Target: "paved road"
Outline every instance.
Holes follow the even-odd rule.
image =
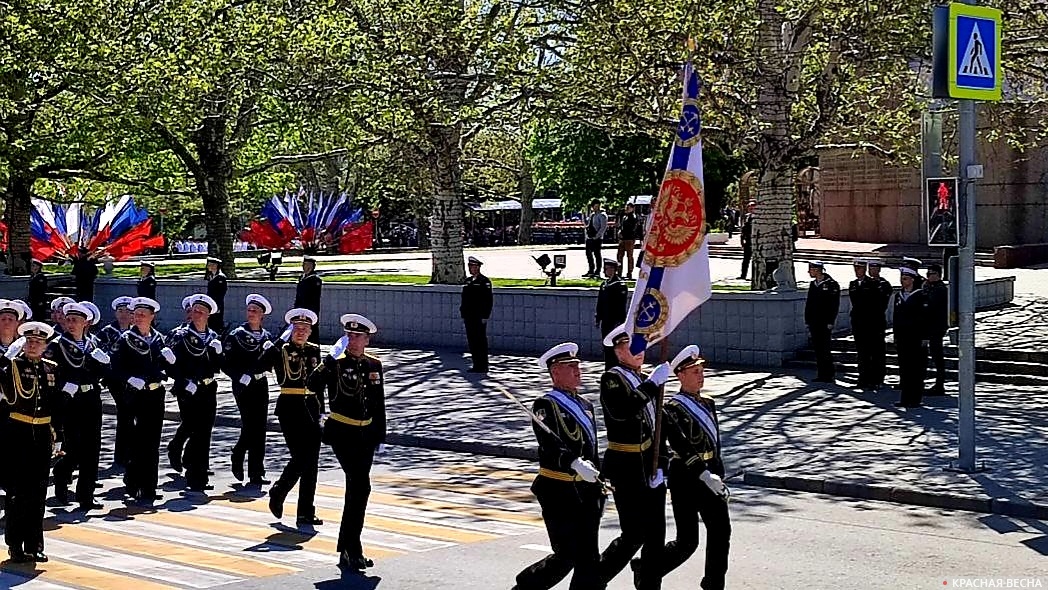
[[[326,448],[317,502],[325,524],[312,530],[296,529],[271,517],[261,493],[228,487],[227,464],[217,461],[218,484],[209,497],[184,497],[175,492],[180,480],[168,473],[164,504],[148,511],[121,504],[115,476],[106,481],[106,510],[87,518],[49,507],[45,542],[52,561],[34,568],[6,563],[0,572],[0,587],[27,590],[160,590],[216,587],[267,590],[307,588],[413,590],[510,588],[515,572],[543,555],[548,542],[529,488],[534,466],[523,462],[395,447],[378,460],[364,542],[377,564],[368,577],[341,577],[333,563],[343,489],[341,472],[329,469],[334,460]],[[812,588],[856,589],[941,588],[944,582],[961,576],[1008,577],[1044,575],[1044,559],[1048,552],[1048,523],[784,492],[736,487],[732,502],[733,546],[729,578],[731,588],[758,590]],[[701,574],[702,559],[699,555],[665,580],[666,590],[694,589]],[[602,546],[615,536],[617,525],[613,504],[605,515]],[[236,432],[219,428],[215,445],[227,445]],[[614,581],[610,590],[624,590],[633,587],[625,574]],[[269,466],[277,468],[285,457],[274,449]]]

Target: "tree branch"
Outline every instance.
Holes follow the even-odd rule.
[[[274,156],[268,161],[253,167],[242,170],[234,171],[233,178],[241,178],[260,173],[275,167],[296,164],[309,163],[347,155],[350,151],[346,148],[339,148],[326,152]]]
[[[203,178],[205,173],[201,165],[179,138],[172,133],[170,129],[158,120],[152,123],[152,129],[158,133],[163,140],[183,163],[194,178]]]
[[[59,180],[78,178],[118,184],[144,189],[158,196],[163,195],[188,197],[192,198],[196,196],[191,190],[172,190],[156,188],[153,184],[145,180],[129,179],[92,170],[78,169],[54,169],[42,174],[40,178]]]

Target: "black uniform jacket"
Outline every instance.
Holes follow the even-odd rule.
[[[316,344],[308,342],[300,346],[292,342],[279,341],[265,353],[266,364],[273,368],[277,383],[282,390],[309,391],[315,394],[319,405],[319,411],[323,413],[324,407],[323,389],[317,390],[309,387],[308,378],[317,368],[320,364],[321,352],[320,347]],[[279,395],[275,410],[278,415],[282,413],[285,408],[294,403],[290,398],[315,397],[311,395]]]
[[[540,480],[560,481],[567,485],[595,485],[584,481],[568,482],[562,475],[577,476],[571,466],[575,459],[580,458],[588,460],[597,466],[599,462],[597,444],[587,432],[587,427],[582,425],[572,412],[566,409],[553,399],[553,392],[537,399],[533,404],[533,413],[553,434],[545,430],[537,424],[532,424],[539,447]],[[597,430],[593,404],[576,394],[561,391],[560,394],[576,402],[591,422],[592,430],[595,434]],[[547,473],[561,479],[543,475]]]
[[[240,386],[239,381],[244,374],[250,375],[254,378],[270,369],[272,363],[267,361],[266,356],[265,343],[271,340],[271,335],[264,327],[258,332],[253,332],[245,322],[229,332],[224,341],[224,361],[221,369],[234,382],[234,386]]]
[[[227,290],[227,278],[221,271],[217,271],[213,276],[209,277],[207,287],[207,295],[217,302],[218,309],[216,313],[222,313],[224,310],[224,300]]]
[[[155,300],[156,298],[157,281],[154,274],[151,273],[139,279],[137,286],[137,296],[142,297],[147,297]]]
[[[643,373],[619,366],[603,373],[601,378],[600,397],[608,440],[608,448],[604,456],[602,472],[614,482],[628,482],[645,486],[653,474],[652,467],[655,452],[659,452],[659,467],[666,468],[668,461],[668,451],[665,445],[665,436],[659,444],[654,444],[655,403],[659,394],[659,388],[649,381]]]
[[[60,391],[68,382],[75,385],[82,391],[87,391],[93,388],[98,388],[101,379],[107,376],[109,372],[109,366],[99,362],[89,355],[98,347],[90,338],[86,339],[84,351],[73,341],[65,335],[49,343],[44,353],[44,357],[54,362]],[[63,395],[76,395],[63,392]]]
[[[303,275],[297,283],[294,307],[308,309],[316,313],[320,312],[321,291],[323,282],[320,276],[314,271]]]
[[[617,274],[602,283],[599,289],[596,306],[595,319],[608,331],[622,324],[626,318],[626,310],[628,298],[628,285]]]
[[[724,468],[720,453],[719,424],[714,401],[707,397],[691,398],[700,409],[705,409],[711,414],[714,427],[718,433],[717,438],[713,439],[695,416],[679,401],[671,398],[664,406],[665,430],[667,439],[673,452],[672,465],[676,466],[678,461],[685,466],[687,472],[697,477],[707,470],[720,476],[724,477]]]
[[[811,280],[808,291],[805,308],[805,323],[809,326],[825,326],[835,324],[839,310],[840,300],[840,286],[831,276],[825,275],[822,281]]]
[[[460,310],[461,317],[465,319],[489,319],[492,310],[493,302],[492,282],[481,273],[476,276],[467,278],[462,291],[462,298]]]
[[[328,355],[309,379],[309,389],[319,392],[326,388],[330,414],[324,426],[324,441],[329,444],[354,443],[374,447],[384,442],[386,435],[386,420],[383,367],[380,360],[367,354],[357,357],[345,353],[335,360]]]
[[[65,411],[65,400],[60,388],[55,363],[47,359],[32,361],[25,357],[23,352],[14,359],[0,358],[0,391],[3,395],[3,404],[9,421],[1,427],[5,433],[10,432],[11,422],[16,420],[30,424],[35,420],[42,424],[48,419],[57,441],[63,440],[62,433],[63,416]],[[17,441],[10,441],[16,445],[13,449],[17,452]]]
[[[141,334],[136,327],[132,327],[121,335],[116,341],[112,348],[111,363],[114,382],[119,383],[125,383],[129,377],[137,377],[145,381],[150,389],[155,389],[154,384],[159,385],[165,378],[166,370],[169,365],[162,355],[161,350],[166,346],[166,342],[162,334],[151,328],[148,335]]]
[[[929,328],[932,334],[942,337],[948,329],[948,305],[949,293],[947,285],[941,281],[932,282],[926,281],[922,289],[928,298],[930,315],[929,320]]]
[[[213,330],[206,328],[203,333],[196,331],[192,326],[185,326],[176,329],[171,335],[168,344],[174,353],[177,361],[168,367],[167,372],[170,377],[175,380],[175,391],[184,391],[187,384],[191,381],[199,384],[205,380],[214,378],[219,371],[223,360],[223,355],[212,347],[211,342],[221,342],[219,335]]]
[[[930,325],[930,303],[926,292],[922,289],[915,289],[907,296],[901,291],[896,294],[894,303],[893,322],[893,331],[897,342],[901,340],[912,341],[928,340],[931,332]]]

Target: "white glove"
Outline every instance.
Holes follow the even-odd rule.
[[[161,354],[166,361],[170,364],[174,364],[176,362],[176,358],[173,352],[169,347],[166,347],[161,350]]]
[[[599,470],[588,460],[580,457],[575,459],[571,465],[571,468],[575,470],[578,475],[585,481],[592,483],[596,482],[599,475]]]
[[[197,384],[193,381],[188,381],[185,387],[185,391],[186,391],[191,394],[195,394],[197,390]]]
[[[656,472],[651,478],[649,482],[649,487],[653,489],[657,488],[664,483],[665,483],[665,479],[663,469],[659,468]]]
[[[292,327],[290,326],[280,335],[279,339],[285,342],[288,342],[290,338],[292,331]]]
[[[714,474],[707,470],[700,475],[700,480],[707,485],[714,494],[721,496],[725,494],[725,486],[722,480],[718,475]]]
[[[663,362],[654,369],[648,379],[650,381],[655,385],[661,387],[667,382],[671,372],[670,366],[668,362]]]
[[[111,359],[108,354],[98,348],[94,348],[90,354],[91,357],[97,361],[102,364],[109,364]]]
[[[26,341],[25,337],[20,337],[11,343],[7,351],[4,355],[7,359],[14,359],[22,350],[24,346]]]
[[[62,388],[62,391],[66,393],[71,395],[77,392],[79,388],[76,384],[70,382],[66,382]]]
[[[380,443],[376,449],[376,454],[381,455],[385,453],[386,449],[386,446],[383,442],[381,445]]]
[[[61,453],[63,444],[62,441],[56,441],[54,444],[54,454],[57,455]]]
[[[221,342],[217,339],[212,339],[209,344],[216,354],[221,354],[223,351],[223,346]]]
[[[267,340],[263,343],[262,347],[263,351],[267,351],[274,346],[272,342],[268,340]]]
[[[329,356],[334,359],[337,359],[346,349],[348,345],[348,336],[342,336],[332,347],[331,351],[329,352]]]
[[[239,380],[239,384],[246,386],[250,384],[252,380],[252,376],[248,374],[243,374]]]
[[[130,377],[128,380],[128,384],[133,388],[139,390],[143,390],[145,386],[145,382],[143,379],[136,377]]]

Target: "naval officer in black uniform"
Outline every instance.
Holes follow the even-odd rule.
[[[144,259],[140,264],[140,278],[136,286],[137,296],[150,298],[155,300],[156,296],[157,282],[155,274],[155,263]]]
[[[831,383],[835,382],[835,366],[831,348],[831,336],[836,321],[840,303],[840,286],[831,276],[826,273],[824,263],[820,261],[811,261],[809,265],[809,276],[813,279],[808,287],[804,318],[809,330],[811,343],[816,355],[817,375],[813,381]]]
[[[217,306],[217,311],[211,314],[208,319],[208,326],[220,334],[224,334],[225,330],[224,313],[224,302],[228,287],[226,275],[221,271],[222,259],[215,257],[208,257],[206,266],[207,290],[206,294],[216,302]]]
[[[901,290],[894,295],[893,312],[893,330],[899,365],[901,393],[901,400],[894,405],[901,407],[911,408],[920,407],[924,388],[924,380],[928,359],[928,341],[930,333],[930,304],[925,292],[915,286],[919,277],[918,273],[907,265],[900,268],[900,278]]]
[[[886,373],[886,352],[887,308],[894,290],[893,286],[881,274],[882,264],[880,260],[873,259],[868,262],[868,272],[871,289],[869,293],[871,304],[872,324],[870,328],[871,367],[870,372],[870,386],[877,390],[883,386]]]
[[[619,274],[620,268],[619,264],[616,260],[604,259],[603,273],[606,278],[602,283],[598,292],[595,315],[595,324],[599,327],[602,340],[615,328],[624,323],[627,315],[628,295],[628,287]],[[618,364],[613,347],[603,345],[605,366],[605,372]]]
[[[370,491],[370,472],[376,451],[384,442],[386,434],[386,420],[383,367],[380,359],[365,353],[371,337],[377,330],[374,323],[362,315],[349,313],[339,317],[346,335],[337,342],[321,366],[310,377],[310,388],[316,391],[326,389],[330,412],[323,426],[323,442],[331,446],[346,477],[344,506],[338,541],[339,567],[353,571],[361,571],[373,565],[373,561],[364,556],[360,538]]]
[[[30,308],[32,317],[39,321],[44,321],[48,317],[49,305],[47,301],[48,280],[46,275],[43,271],[43,262],[37,259],[33,259],[30,265],[30,270],[31,274],[28,286],[28,295],[27,302]]]
[[[272,306],[266,298],[258,294],[249,294],[246,298],[246,321],[228,334],[224,340],[225,360],[222,371],[232,379],[232,391],[241,416],[241,433],[232,450],[231,466],[234,477],[239,481],[244,480],[244,461],[247,456],[249,483],[258,486],[270,483],[265,477],[266,428],[269,403],[269,390],[267,372],[271,367],[266,358],[266,350],[273,345],[270,332],[263,327],[263,318],[272,312]]]
[[[316,270],[316,258],[307,255],[303,257],[302,266],[303,273],[297,284],[294,307],[308,309],[314,312],[319,318],[320,314],[321,293],[323,282]],[[320,344],[320,334],[319,325],[315,325],[311,332],[309,341],[316,344]]]
[[[486,326],[493,307],[493,294],[491,281],[480,272],[483,262],[470,255],[468,262],[469,277],[463,287],[460,314],[464,322],[467,340],[473,366],[468,371],[474,373],[486,373],[488,369],[488,344]]]
[[[573,570],[569,590],[587,590],[604,587],[600,580],[598,534],[605,496],[599,481],[597,435],[597,426],[593,405],[579,394],[581,375],[577,343],[563,343],[551,348],[539,358],[539,367],[549,374],[552,381],[552,390],[534,402],[532,412],[541,425],[534,422],[533,427],[539,447],[539,472],[531,488],[539,502],[553,553],[520,572],[516,578],[515,590],[547,590],[557,584]]]

